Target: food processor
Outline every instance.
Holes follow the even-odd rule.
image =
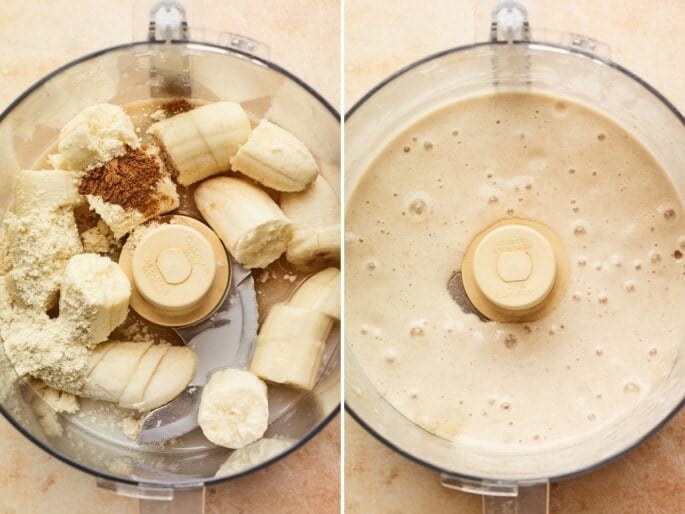
[[[345,130],[345,203],[381,149],[411,123],[447,105],[472,96],[503,91],[528,91],[544,93],[591,107],[624,127],[651,152],[668,175],[681,199],[685,191],[685,175],[682,163],[685,156],[685,120],[673,105],[642,79],[609,59],[607,46],[591,38],[578,35],[538,31],[529,23],[526,8],[518,2],[506,1],[492,10],[488,41],[449,49],[422,59],[402,69],[375,87],[347,112]],[[345,355],[345,396],[347,410],[370,433],[403,456],[436,471],[445,487],[483,495],[484,513],[549,512],[549,486],[551,482],[581,474],[608,463],[634,448],[662,427],[685,402],[685,344],[681,343],[674,364],[662,381],[639,402],[629,416],[605,426],[580,442],[545,446],[524,450],[513,449],[505,454],[442,438],[422,428],[405,417],[384,398],[372,383],[347,340]]]
[[[219,44],[195,41],[183,5],[174,1],[148,2],[149,21],[145,39],[89,54],[50,73],[15,100],[0,117],[0,216],[4,216],[12,200],[14,177],[19,168],[32,169],[53,146],[62,127],[84,108],[102,102],[124,105],[142,101],[186,98],[203,102],[226,100],[239,102],[252,119],[266,118],[288,130],[307,145],[319,164],[320,171],[338,194],[340,121],[337,112],[317,93],[286,70],[268,60],[267,45],[237,34],[221,33],[215,37]],[[0,412],[29,440],[56,458],[95,477],[100,488],[140,499],[141,513],[164,512],[204,512],[205,487],[259,470],[292,452],[316,435],[338,412],[340,401],[339,331],[335,329],[329,337],[315,387],[307,392],[275,387],[269,390],[270,418],[266,437],[286,441],[275,454],[260,455],[249,467],[214,475],[232,451],[210,444],[198,430],[158,445],[141,445],[123,435],[117,421],[105,416],[97,402],[82,402],[88,416],[56,414],[26,382],[16,374],[4,351],[0,349]],[[244,346],[239,353],[235,345],[252,344],[257,321],[246,306],[250,300],[238,288],[238,282],[248,283],[254,300],[254,279],[236,276],[215,313],[184,332],[189,337],[201,336],[225,343],[226,351],[236,351],[235,367],[246,367]],[[278,290],[266,302],[281,301]],[[197,352],[202,352],[202,340],[193,345]],[[210,32],[197,30],[205,39]],[[245,308],[235,310],[236,302]]]

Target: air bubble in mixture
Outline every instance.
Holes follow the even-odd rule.
[[[508,333],[504,339],[504,343],[506,348],[511,349],[515,348],[517,346],[518,342],[517,337],[512,333]]]
[[[677,215],[676,210],[670,207],[660,207],[659,209],[662,213],[663,218],[667,221],[671,221],[675,219]]]
[[[430,196],[426,193],[422,191],[417,191],[409,194],[406,204],[407,205],[406,209],[410,219],[415,222],[420,222],[424,220],[428,217],[430,209]]]
[[[587,224],[584,220],[579,220],[573,223],[573,231],[574,235],[579,236],[585,235],[587,232]]]
[[[393,348],[388,348],[385,354],[385,361],[389,364],[390,364],[394,363],[397,359],[397,351]]]
[[[630,382],[626,383],[624,387],[624,393],[629,394],[636,394],[640,392],[640,388],[639,385],[634,382]]]
[[[411,337],[420,337],[424,335],[425,335],[425,331],[424,326],[425,322],[421,321],[416,321],[412,323],[412,324],[409,331]]]

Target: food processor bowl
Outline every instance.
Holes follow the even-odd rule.
[[[681,199],[685,196],[685,118],[658,92],[643,80],[607,58],[593,52],[601,46],[595,40],[565,33],[554,42],[531,40],[525,9],[516,28],[503,32],[497,28],[497,19],[493,13],[492,40],[451,49],[429,56],[402,69],[375,87],[348,111],[345,122],[345,204],[380,150],[413,123],[445,106],[473,96],[496,92],[521,91],[540,92],[588,106],[615,121],[649,149],[671,179]],[[685,399],[685,338],[681,343],[673,366],[657,387],[653,388],[627,416],[603,426],[584,439],[537,446],[533,449],[504,451],[444,439],[425,430],[402,415],[375,389],[347,340],[345,344],[345,388],[346,408],[355,419],[380,440],[406,457],[443,474],[443,485],[501,498],[493,502],[483,501],[487,512],[545,512],[548,507],[548,483],[588,471],[609,462],[638,445],[665,424],[681,407]],[[525,486],[539,485],[534,495],[524,494]],[[518,4],[505,2],[509,8],[519,8]]]
[[[339,115],[322,97],[287,71],[268,61],[240,50],[192,41],[150,41],[124,45],[100,51],[72,62],[51,73],[29,89],[0,115],[0,218],[5,215],[12,199],[15,175],[20,168],[31,169],[56,143],[60,128],[85,107],[102,102],[129,104],[139,101],[183,95],[202,101],[228,100],[241,103],[252,119],[267,118],[291,132],[305,143],[320,164],[321,173],[339,193]],[[318,381],[312,391],[285,393],[269,390],[270,408],[277,404],[265,436],[289,441],[277,454],[255,459],[251,467],[214,476],[231,451],[211,444],[197,431],[160,445],[144,446],[125,438],[118,426],[56,413],[16,374],[0,345],[0,412],[25,436],[48,453],[72,466],[95,476],[99,486],[141,499],[141,512],[202,512],[205,486],[241,476],[266,466],[298,448],[325,426],[337,413],[340,403],[339,331],[335,330],[328,340]],[[40,406],[41,418],[36,415],[36,401]],[[176,501],[170,502],[147,502],[153,499]]]

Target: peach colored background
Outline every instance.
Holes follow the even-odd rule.
[[[450,47],[475,41],[477,31],[482,41],[487,33],[487,14],[496,1],[457,0],[437,0],[426,2],[403,0],[385,0],[381,2],[345,0],[345,101],[347,109],[366,91],[395,70],[425,55]],[[685,69],[681,50],[685,45],[685,3],[681,0],[576,0],[568,2],[549,0],[520,0],[529,7],[533,35],[536,27],[577,33],[593,37],[610,45],[613,58],[649,82],[685,112]],[[674,514],[685,512],[685,412],[681,412],[664,430],[630,455],[597,471],[551,486],[551,510],[552,514],[644,514]],[[347,415],[345,419],[345,470],[346,512],[351,514],[400,513],[444,513],[475,514],[481,512],[481,499],[475,496],[443,489],[436,474],[399,456],[368,434]]]
[[[0,6],[0,111],[30,85],[53,69],[84,54],[133,39],[133,6],[145,2],[129,0],[70,0],[30,2],[15,0],[3,0]],[[277,0],[181,0],[188,10],[189,25],[248,35],[270,46],[272,60],[297,75],[325,97],[334,107],[339,108],[339,57],[340,3],[336,0],[299,0],[284,2]],[[258,513],[334,513],[340,512],[340,420],[339,416],[320,434],[298,451],[269,468],[242,479],[209,488],[207,495],[207,513],[243,512]],[[25,440],[5,419],[0,417],[0,514],[138,514],[138,501],[98,490],[92,477],[69,467],[49,456]]]

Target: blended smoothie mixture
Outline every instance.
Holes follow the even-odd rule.
[[[632,136],[608,118],[581,105],[540,94],[511,92],[492,94],[459,101],[416,122],[383,148],[350,194],[346,214],[346,333],[354,354],[377,389],[403,415],[434,434],[447,439],[504,448],[551,444],[570,438],[584,438],[604,424],[617,423],[670,372],[685,335],[685,318],[682,313],[685,297],[685,208],[674,186],[650,153]],[[492,225],[506,219],[525,219],[543,224],[557,235],[569,264],[568,283],[556,308],[538,320],[522,322],[495,322],[464,312],[448,292],[447,284],[460,267],[472,239]]]

